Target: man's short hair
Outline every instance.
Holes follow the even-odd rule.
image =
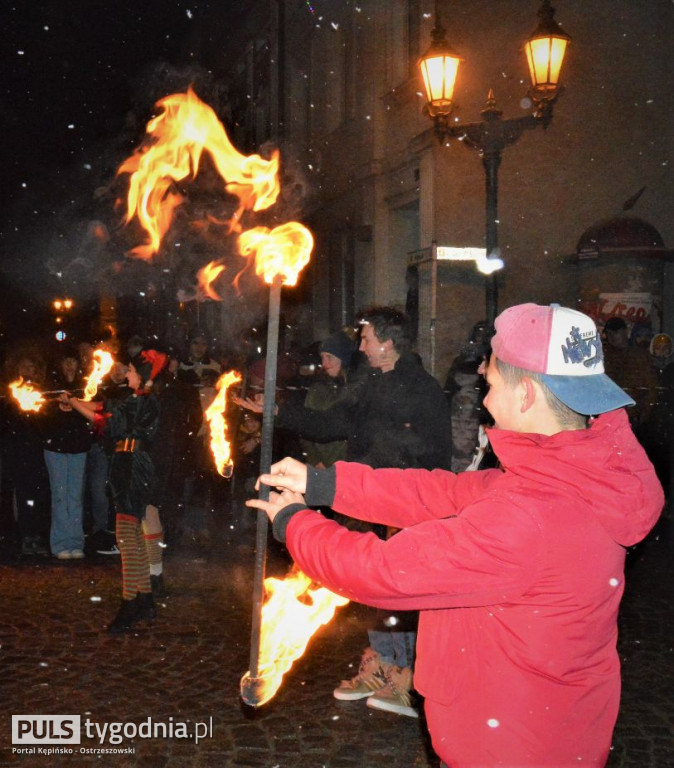
[[[496,367],[508,387],[514,387],[525,377],[539,384],[544,395],[546,402],[563,428],[568,429],[586,428],[587,424],[587,417],[573,410],[562,402],[543,381],[541,374],[506,363],[492,355],[491,362],[496,361]]]
[[[396,351],[401,354],[410,350],[412,341],[410,323],[408,316],[398,309],[391,307],[373,307],[360,314],[358,320],[361,325],[367,324],[372,326],[375,336],[382,342],[391,340]]]

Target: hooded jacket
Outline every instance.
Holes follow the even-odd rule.
[[[285,508],[274,521],[275,534],[285,530],[288,548],[298,564],[309,576],[352,600],[388,609],[421,609],[414,685],[426,699],[426,715],[435,750],[451,768],[483,766],[604,766],[619,706],[620,676],[616,646],[618,609],[624,586],[625,547],[638,543],[655,524],[665,498],[651,464],[632,433],[624,409],[599,416],[587,430],[561,432],[551,437],[492,429],[488,435],[503,468],[455,475],[445,471],[374,469],[338,462],[336,469],[311,473],[306,503],[330,503],[340,513],[405,529],[387,541],[347,530],[311,511]],[[334,499],[317,498],[331,495],[330,473],[335,471]]]

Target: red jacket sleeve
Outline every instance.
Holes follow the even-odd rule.
[[[444,470],[406,469],[375,469],[361,464],[336,462],[336,491],[332,506],[335,510],[352,517],[371,522],[402,528],[424,521],[459,514],[462,508],[475,499],[483,496],[492,484],[502,476],[502,472],[497,469],[457,474]]]
[[[460,516],[444,519],[430,519],[401,531],[385,541],[370,533],[353,532],[315,512],[307,510],[296,513],[288,523],[286,543],[293,558],[305,573],[328,588],[353,600],[382,608],[404,610],[461,607],[506,603],[522,594],[532,583],[538,570],[542,544],[539,528],[533,517],[521,507],[494,499],[473,505]]]

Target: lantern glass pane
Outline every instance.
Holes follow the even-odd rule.
[[[530,40],[526,46],[526,51],[532,84],[537,87],[555,87],[558,83],[567,43],[567,39],[552,37],[547,37]]]
[[[561,38],[553,38],[550,51],[550,84],[558,84],[562,66],[568,41]]]
[[[438,106],[447,104],[452,99],[459,60],[458,58],[443,55],[423,59],[420,65],[426,91],[427,99],[431,104]]]

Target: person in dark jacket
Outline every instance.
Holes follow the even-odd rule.
[[[326,410],[348,396],[347,381],[355,348],[355,342],[345,331],[341,330],[322,341],[319,348],[322,370],[317,379],[309,387],[304,403],[305,408],[315,410]],[[301,439],[301,448],[308,464],[322,468],[332,466],[335,462],[346,458],[346,440],[323,442]]]
[[[142,523],[152,499],[155,471],[149,449],[158,432],[160,408],[158,399],[152,391],[153,380],[167,363],[167,356],[155,350],[144,350],[129,364],[126,376],[133,394],[123,400],[90,403],[63,395],[63,400],[105,432],[116,442],[110,463],[109,483],[116,514],[116,535],[122,562],[122,602],[118,612],[108,629],[113,634],[124,633],[140,620],[154,620],[156,613],[152,593],[149,558]]]
[[[150,563],[151,581],[155,597],[165,596],[162,555],[166,541],[173,543],[178,537],[182,526],[184,510],[183,495],[186,480],[192,471],[198,454],[198,432],[202,422],[202,412],[196,374],[192,371],[179,371],[177,358],[170,358],[166,368],[155,383],[155,392],[161,408],[161,416],[157,435],[151,446],[150,452],[155,469],[155,477],[143,525]]]
[[[382,307],[366,311],[361,317],[361,332],[360,351],[365,355],[369,367],[348,385],[348,395],[326,410],[314,410],[289,402],[278,405],[277,426],[300,434],[303,438],[323,442],[342,439],[347,441],[347,460],[361,462],[373,467],[424,468],[449,468],[451,461],[451,421],[446,400],[439,384],[423,367],[418,358],[409,351],[410,344],[406,316],[394,308]]]
[[[15,529],[13,533],[18,540],[21,556],[49,556],[48,538],[50,523],[50,493],[48,472],[45,464],[43,444],[39,431],[42,413],[22,410],[14,398],[10,397],[1,401],[0,415],[2,439],[2,471],[3,489],[8,491],[8,516]],[[38,350],[19,350],[10,354],[5,363],[5,376],[7,384],[19,379],[34,385],[38,389],[44,389],[46,363]]]
[[[84,559],[84,532],[83,528],[84,506],[85,472],[88,452],[92,444],[92,434],[88,421],[66,402],[50,402],[44,406],[40,429],[43,441],[45,462],[48,470],[51,490],[51,516],[50,545],[53,556],[61,560]],[[58,359],[56,372],[50,383],[50,389],[65,389],[71,392],[81,387],[83,383],[76,352],[64,351]]]
[[[410,353],[409,319],[401,312],[392,307],[377,307],[362,313],[360,349],[370,365],[355,381],[347,385],[348,395],[326,410],[312,410],[289,402],[278,405],[277,426],[292,430],[304,438],[317,441],[347,440],[346,460],[366,464],[374,468],[391,467],[402,468],[448,469],[451,465],[451,421],[448,403],[440,385],[423,367],[417,357]],[[412,717],[419,717],[410,697],[416,633],[417,612],[390,612],[378,614],[376,622],[368,631],[370,646],[363,654],[358,675],[349,680],[343,680],[334,691],[335,698],[348,701],[366,699],[369,707]],[[239,404],[260,412],[263,405],[256,401],[238,399]],[[393,532],[380,527],[376,532],[384,537]]]

